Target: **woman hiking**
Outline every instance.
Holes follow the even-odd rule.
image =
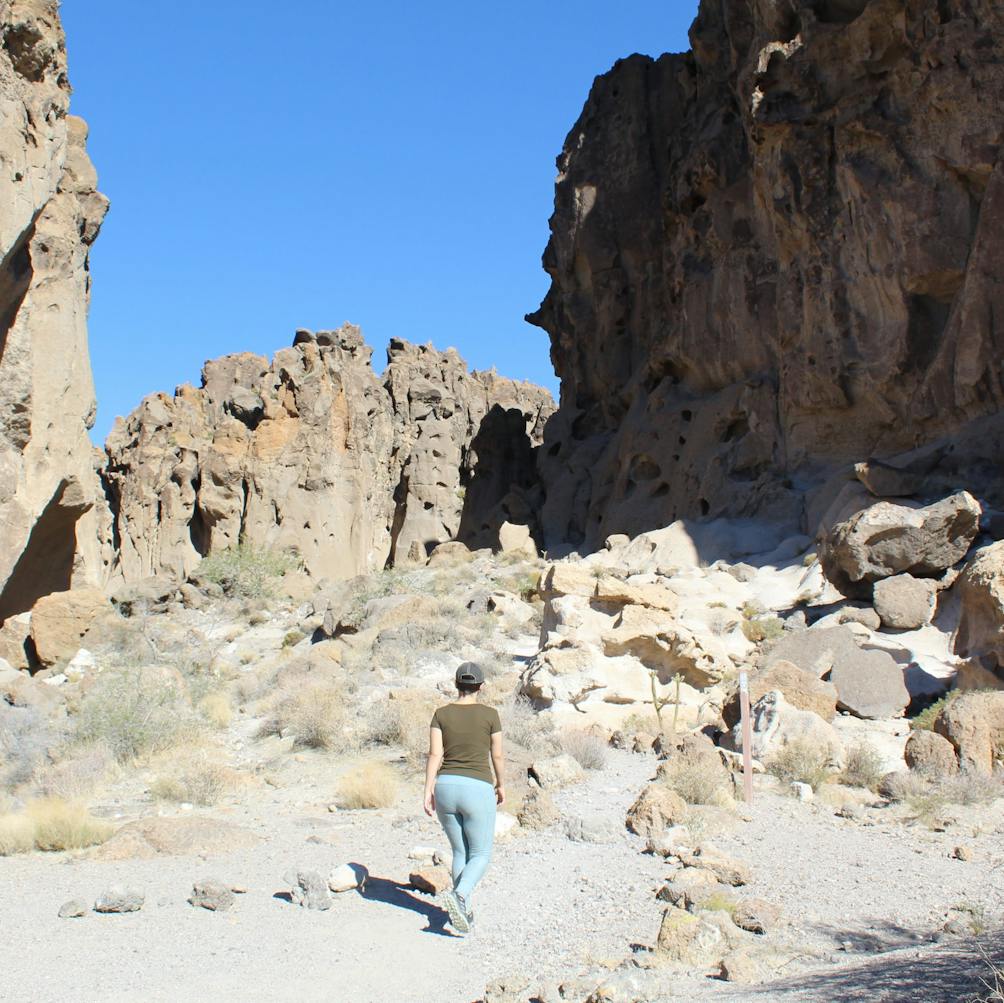
[[[474,920],[471,903],[474,888],[485,872],[491,859],[497,806],[504,802],[504,758],[500,719],[497,711],[478,702],[478,693],[484,682],[483,669],[475,663],[465,661],[456,671],[457,700],[436,710],[430,725],[430,739],[423,808],[429,816],[436,814],[449,840],[453,852],[452,869],[454,888],[443,893],[442,900],[454,929],[463,935],[470,931]],[[494,770],[494,783],[488,760]]]

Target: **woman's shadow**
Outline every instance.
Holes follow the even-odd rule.
[[[365,899],[383,903],[415,912],[425,917],[428,926],[422,931],[451,938],[456,935],[446,929],[449,913],[430,902],[426,902],[411,893],[407,884],[370,875],[359,889],[359,894]]]

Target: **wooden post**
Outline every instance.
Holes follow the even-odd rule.
[[[743,758],[744,797],[747,804],[752,804],[752,725],[750,717],[750,706],[748,673],[742,670],[739,675],[739,684]]]

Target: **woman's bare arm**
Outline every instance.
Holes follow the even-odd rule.
[[[491,735],[491,745],[490,754],[496,780],[495,785],[497,803],[500,805],[504,803],[505,797],[505,767],[503,737],[501,732],[497,732]]]
[[[443,744],[442,731],[437,727],[430,727],[429,751],[427,762],[424,798],[424,809],[427,815],[431,816],[436,812],[435,803],[434,788],[438,771],[443,761]]]

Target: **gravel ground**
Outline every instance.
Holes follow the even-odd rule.
[[[557,831],[516,836],[498,843],[495,858],[475,900],[478,930],[464,939],[443,928],[447,918],[430,897],[407,889],[409,848],[419,845],[447,846],[437,823],[420,813],[420,782],[415,780],[409,803],[383,812],[326,812],[327,797],[312,805],[290,801],[296,791],[280,789],[269,802],[215,815],[243,824],[267,838],[259,848],[216,860],[165,857],[150,861],[106,862],[55,855],[0,858],[0,913],[8,930],[31,930],[31,947],[8,954],[0,997],[13,1000],[60,1001],[79,999],[170,1001],[186,999],[398,1001],[405,1003],[458,1003],[479,999],[490,978],[532,966],[535,974],[559,976],[623,954],[631,941],[652,939],[662,912],[653,897],[663,867],[641,852],[636,838],[619,831],[609,844],[573,843]],[[571,811],[600,809],[619,820],[652,770],[652,760],[613,752],[608,768],[562,796],[562,806]],[[306,911],[273,896],[288,890],[281,876],[293,866],[310,867],[326,875],[335,864],[348,861],[366,864],[371,874],[366,895],[342,893],[328,912]],[[62,902],[77,897],[89,902],[113,882],[138,887],[146,892],[146,906],[139,913],[60,920],[56,916]],[[186,903],[193,882],[205,875],[248,886],[231,912],[216,915]]]
[[[666,862],[641,853],[641,841],[622,830],[624,812],[654,770],[654,759],[611,750],[608,767],[556,797],[565,814],[607,818],[613,832],[607,843],[572,843],[559,828],[502,840],[476,899],[478,930],[467,939],[453,936],[433,899],[406,888],[412,845],[446,846],[437,824],[420,813],[417,778],[395,808],[379,812],[327,812],[332,795],[318,759],[302,764],[302,782],[256,792],[241,806],[211,813],[257,831],[265,840],[258,848],[218,859],[180,858],[109,862],[65,855],[0,858],[0,910],[6,929],[32,932],[27,946],[7,954],[0,999],[52,1001],[75,999],[170,1001],[186,999],[392,1001],[396,1003],[469,1003],[480,998],[490,979],[519,972],[552,984],[629,957],[631,944],[652,944],[663,909],[653,894],[672,869]],[[966,809],[944,834],[894,821],[887,810],[870,810],[856,820],[838,817],[830,807],[760,790],[753,806],[722,826],[713,814],[704,837],[754,867],[755,883],[744,892],[774,901],[782,908],[787,924],[766,939],[789,959],[770,986],[744,990],[712,979],[640,972],[655,999],[786,1000],[967,999],[937,993],[938,980],[973,964],[972,951],[930,941],[952,905],[965,903],[988,922],[999,921],[1004,903],[1004,808]],[[326,872],[345,861],[364,863],[372,873],[366,894],[341,893],[328,913],[301,910],[278,896],[289,889],[281,875],[298,866]],[[78,897],[90,902],[113,883],[135,886],[146,892],[146,905],[140,913],[61,920],[56,915],[62,902]],[[248,886],[229,914],[195,910],[185,902],[193,882],[207,875]],[[950,859],[951,849],[963,842],[974,850],[969,863]],[[925,971],[927,994],[903,989]]]

